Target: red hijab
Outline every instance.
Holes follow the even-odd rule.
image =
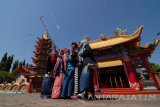
[[[53,52],[51,55],[51,61],[52,63],[56,61],[57,58],[55,54]]]

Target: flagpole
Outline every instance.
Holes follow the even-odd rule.
[[[49,33],[47,28],[46,25],[45,25],[43,20],[44,16],[41,16],[40,18],[41,22],[45,29],[49,36]],[[57,48],[59,51],[59,49],[56,45],[52,39],[52,41],[53,47]]]
[[[43,19],[44,16],[41,16],[40,18],[41,22],[44,27],[47,32],[48,30],[44,23],[42,19]]]

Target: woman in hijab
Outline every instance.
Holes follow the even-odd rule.
[[[55,79],[52,91],[52,97],[51,95],[52,99],[55,99],[60,98],[62,85],[62,75],[63,73],[61,72],[64,72],[63,60],[63,56],[64,52],[63,50],[59,50],[59,54],[57,56],[57,60],[53,70],[53,74]]]
[[[72,42],[71,46],[72,50],[71,51],[71,55],[69,51],[67,52],[69,53],[66,53],[67,58],[66,63],[66,70],[63,74],[63,78],[62,89],[61,97],[65,99],[67,98],[71,98],[72,94],[73,96],[74,86],[74,73],[75,67],[78,61],[77,56],[78,55],[76,51],[77,46],[78,47],[77,43],[73,42]],[[65,66],[65,63],[64,64]]]
[[[94,68],[92,67],[95,63],[95,62],[92,51],[88,43],[89,43],[89,39],[83,39],[85,40],[81,41],[82,47],[80,50],[80,60],[82,60],[82,67],[83,65],[82,72],[80,78],[80,92],[82,92],[82,96],[84,99],[88,99],[88,93],[90,92],[93,98],[95,98],[94,84],[93,80]]]

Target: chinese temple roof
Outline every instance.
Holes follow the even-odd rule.
[[[106,39],[107,40],[99,40],[91,41],[89,44],[92,49],[99,49],[108,47],[124,43],[134,40],[141,37],[140,36],[140,35],[143,28],[143,26],[138,26],[136,32],[130,35],[127,35],[124,33],[117,35],[114,36]]]
[[[149,56],[153,53],[155,49],[158,45],[160,41],[160,40],[156,39],[154,39],[152,44],[151,42],[150,44],[148,43],[134,50],[131,51],[133,52],[130,52],[130,56],[143,55]]]
[[[145,45],[133,50],[129,51],[128,54],[130,57],[139,56],[143,55],[141,56],[146,57],[148,57],[149,56],[153,53],[155,49],[158,45],[160,41],[160,40],[156,39],[154,39],[153,43],[148,44],[150,43],[145,44]],[[97,62],[98,68],[112,67],[119,66],[123,65],[121,60],[125,57],[119,57],[117,60],[116,57],[113,61],[109,59],[105,61],[106,60],[102,61],[99,61]]]
[[[15,75],[19,72],[23,72],[26,76],[26,74],[30,74],[30,69],[25,67],[26,66],[20,66],[16,68],[13,72],[14,76]]]

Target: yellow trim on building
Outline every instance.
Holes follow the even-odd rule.
[[[111,61],[103,62],[99,62],[97,63],[98,67],[98,68],[102,68],[109,67],[119,66],[123,65],[121,60],[117,60],[115,61]]]

